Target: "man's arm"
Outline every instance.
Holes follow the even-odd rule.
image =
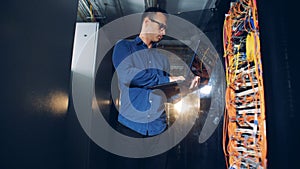
[[[112,58],[114,66],[115,67],[117,71],[119,76],[119,80],[123,83],[129,85],[139,86],[140,87],[151,86],[163,83],[168,82],[170,81],[169,77],[166,72],[162,73],[157,71],[153,71],[145,69],[145,70],[138,68],[134,64],[140,58],[133,57],[129,42],[125,40],[121,40],[115,45]]]
[[[113,53],[113,63],[117,71],[119,76],[119,80],[125,84],[134,86],[139,87],[153,86],[159,84],[176,81],[186,79],[182,76],[169,76],[167,72],[168,72],[170,66],[167,60],[165,62],[165,72],[161,70],[155,70],[147,69],[143,70],[138,68],[133,64],[136,60],[132,60],[137,58],[132,57],[132,52],[130,48],[130,44],[126,41],[124,40],[120,40],[115,46]],[[143,57],[143,54],[146,55],[144,52],[141,57]]]

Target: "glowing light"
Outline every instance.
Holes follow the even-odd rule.
[[[36,96],[31,96],[32,99],[30,99],[32,103],[36,110],[41,111],[45,111],[50,112],[56,115],[62,115],[66,114],[68,107],[69,100],[68,95],[66,92],[60,91],[50,91],[48,95],[44,96],[34,95]]]
[[[179,113],[183,112],[182,111],[182,100],[180,100],[180,101],[174,104],[174,109]]]
[[[174,109],[179,115],[182,114],[189,114],[190,111],[194,109],[198,109],[199,111],[200,105],[200,100],[197,95],[198,94],[192,93],[189,94],[181,99],[180,101],[174,104]]]
[[[67,110],[68,106],[68,95],[66,93],[58,91],[57,91],[50,93],[48,97],[49,103],[50,103],[49,106],[53,113],[58,114],[65,114]]]
[[[207,95],[210,94],[212,87],[213,86],[209,86],[207,85],[205,86],[200,89],[200,93],[203,94]]]
[[[110,105],[111,103],[111,101],[109,100],[99,100],[98,103],[100,105]]]

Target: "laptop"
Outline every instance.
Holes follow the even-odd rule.
[[[146,87],[149,89],[160,89],[164,91],[165,90],[169,91],[170,90],[175,90],[180,87],[178,86],[181,85],[188,85],[188,87],[191,83],[191,78],[189,77],[189,73],[192,69],[193,63],[195,60],[195,56],[196,58],[197,53],[196,53],[198,49],[199,48],[200,40],[198,41],[198,45],[196,51],[196,52],[194,52],[193,56],[189,64],[189,71],[188,69],[186,73],[188,76],[185,80],[181,80],[170,82],[160,84],[152,86]]]

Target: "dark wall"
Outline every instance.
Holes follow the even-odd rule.
[[[1,15],[0,33],[1,79],[0,88],[1,92],[0,129],[1,133],[0,144],[0,169],[63,169],[66,161],[66,133],[66,111],[69,91],[70,75],[70,68],[77,7],[77,0],[67,0],[19,1],[13,0],[2,2],[0,11]]]
[[[299,129],[297,119],[298,115],[296,115],[297,111],[296,104],[299,99],[296,93],[297,86],[296,81],[298,79],[297,74],[295,55],[291,54],[290,46],[288,44],[288,19],[287,14],[290,9],[289,4],[281,1],[276,1],[269,3],[261,1],[257,1],[258,5],[261,45],[261,49],[263,68],[263,72],[265,87],[265,94],[267,126],[268,152],[268,168],[296,168],[296,156],[292,153],[296,153],[298,149],[295,143],[299,143],[298,137]]]

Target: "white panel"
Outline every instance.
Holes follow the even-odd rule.
[[[98,34],[98,30],[99,28],[98,23],[76,23],[76,27],[75,31],[73,49],[73,54],[71,67],[72,73],[72,92],[74,108],[76,112],[78,119],[82,126],[85,126],[85,132],[91,132],[92,108],[92,101],[94,93],[93,88],[94,84],[95,66],[96,55]]]
[[[98,34],[99,24],[97,23],[76,23],[75,36],[74,35],[73,53],[71,69],[74,72],[80,73],[88,76],[92,77],[94,76],[94,72],[96,56],[97,44]],[[77,63],[80,62],[80,64]]]

